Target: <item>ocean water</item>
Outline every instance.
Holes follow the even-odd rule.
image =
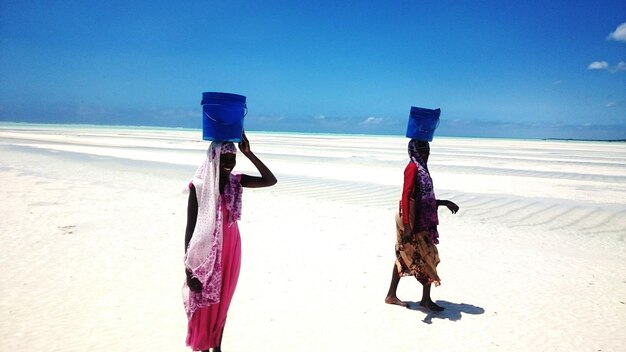
[[[623,243],[626,232],[626,143],[610,142],[496,139],[438,137],[432,142],[429,165],[438,197],[453,200],[463,207],[460,216],[474,217],[478,221],[502,222],[514,227],[570,232],[590,236],[603,236]],[[294,196],[343,202],[394,211],[400,196],[404,168],[408,162],[406,137],[400,136],[343,135],[304,133],[282,133],[247,131],[252,149],[275,173],[280,181],[275,191]],[[209,142],[201,140],[201,130],[142,127],[14,124],[0,123],[0,147],[5,153],[14,150],[34,150],[44,153],[68,153],[98,158],[148,162],[165,167],[182,167],[191,170],[202,161]],[[254,166],[241,155],[236,170],[246,173],[255,173]]]

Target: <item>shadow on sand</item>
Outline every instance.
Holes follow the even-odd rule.
[[[408,309],[424,312],[428,315],[422,321],[427,324],[432,324],[432,319],[435,318],[453,321],[457,321],[461,319],[463,314],[470,314],[475,315],[482,314],[486,311],[483,308],[464,303],[453,303],[441,300],[438,300],[434,303],[446,309],[440,312],[434,312],[419,305],[419,301],[415,302],[407,301],[408,305]]]

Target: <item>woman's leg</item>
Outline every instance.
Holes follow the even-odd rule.
[[[399,305],[405,307],[409,306],[404,302],[397,298],[396,293],[400,278],[396,265],[394,263],[392,274],[389,290],[386,298],[385,299],[385,303]]]
[[[444,310],[444,308],[440,306],[439,306],[433,302],[430,296],[431,284],[423,284],[422,282],[423,288],[422,298],[420,302],[420,306],[422,306],[434,311],[440,311]]]
[[[222,328],[220,335],[219,341],[217,346],[213,348],[212,352],[221,352],[221,344],[224,330],[225,326],[225,324]]]

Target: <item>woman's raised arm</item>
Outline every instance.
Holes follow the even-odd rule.
[[[251,151],[249,141],[244,132],[242,136],[242,142],[238,144],[240,150],[253,164],[257,169],[261,175],[261,177],[252,176],[243,174],[241,176],[241,185],[244,187],[253,188],[257,188],[273,186],[277,183],[277,179],[268,167]]]

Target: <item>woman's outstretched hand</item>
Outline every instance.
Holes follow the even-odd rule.
[[[460,207],[453,202],[448,200],[446,200],[444,204],[452,213],[452,214],[456,214],[458,212],[459,208]]]

